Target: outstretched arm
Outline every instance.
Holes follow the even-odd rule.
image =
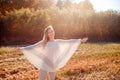
[[[40,46],[39,47],[41,46],[43,41],[42,40],[34,44],[23,47],[16,47],[17,52],[18,51],[21,51],[23,49],[32,49],[32,48]]]
[[[87,42],[88,38],[89,37],[84,37],[86,38],[82,38],[81,41],[82,43]]]
[[[16,51],[20,51],[20,47],[16,47],[16,49],[15,47]]]
[[[62,39],[58,39],[56,40],[62,43],[70,42],[74,42],[78,40],[82,43],[83,43],[87,42],[88,38],[89,37],[85,37],[81,39],[80,38],[78,39],[68,39],[66,40]]]

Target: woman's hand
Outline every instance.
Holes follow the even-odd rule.
[[[16,51],[20,51],[20,48],[18,47],[16,47]]]
[[[87,42],[88,38],[89,37],[86,37],[81,40],[82,43]]]

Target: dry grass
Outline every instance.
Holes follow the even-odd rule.
[[[120,44],[118,43],[103,43],[105,44],[100,43],[98,44],[81,44],[78,49],[75,53],[74,55],[65,66],[65,67],[58,71],[57,74],[57,79],[55,80],[120,80]],[[39,76],[39,72],[32,64],[31,65],[23,55],[23,53],[15,51],[15,47],[1,47],[0,50],[0,80],[38,80]]]

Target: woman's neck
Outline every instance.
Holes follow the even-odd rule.
[[[50,38],[49,41],[54,41],[54,38]]]

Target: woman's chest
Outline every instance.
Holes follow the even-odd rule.
[[[46,52],[52,52],[52,53],[57,51],[59,48],[59,46],[57,42],[48,42],[46,45],[46,49],[45,47]]]

